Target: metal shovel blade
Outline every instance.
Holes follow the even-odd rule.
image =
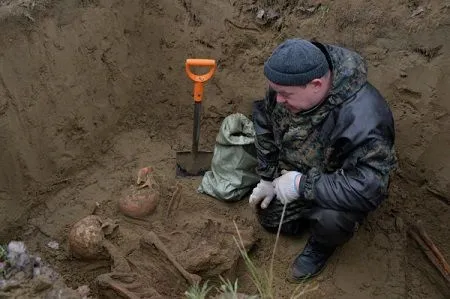
[[[205,152],[199,151],[195,154],[192,152],[177,152],[176,155],[176,175],[184,177],[189,176],[204,176],[205,172],[209,170],[211,166],[211,161],[213,157],[213,152]]]

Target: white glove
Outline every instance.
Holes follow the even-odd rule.
[[[277,198],[280,200],[283,205],[291,202],[299,198],[298,188],[299,184],[302,174],[296,171],[290,171],[282,170],[281,173],[282,175],[274,180],[273,184]]]
[[[275,196],[275,192],[274,187],[270,181],[266,181],[261,179],[259,183],[257,185],[253,190],[252,194],[250,195],[249,202],[251,206],[256,207],[262,200],[261,207],[263,209],[267,208],[267,207],[274,197]]]

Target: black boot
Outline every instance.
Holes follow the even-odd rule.
[[[301,254],[297,256],[293,263],[291,271],[291,280],[297,281],[301,281],[317,275],[324,269],[326,264],[328,260],[336,249],[333,245],[332,247],[326,246],[315,241],[313,237],[310,237],[304,249]]]

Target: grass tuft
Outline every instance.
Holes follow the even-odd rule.
[[[207,281],[200,286],[200,282],[195,282],[185,293],[186,298],[189,299],[206,299],[208,294],[212,288],[213,287],[208,287],[208,281]]]

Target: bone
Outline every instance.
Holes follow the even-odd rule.
[[[149,173],[153,171],[153,168],[151,167],[145,167],[143,168],[142,168],[138,171],[136,184],[139,185],[147,180],[147,177]]]
[[[450,277],[446,274],[444,270],[440,265],[435,255],[431,252],[429,248],[426,244],[421,238],[418,233],[412,230],[408,230],[408,234],[414,239],[419,246],[422,251],[427,257],[429,260],[440,273],[443,277],[448,285],[449,287],[450,285]]]
[[[176,186],[169,203],[167,209],[167,213],[165,214],[169,217],[172,211],[172,210],[178,208],[180,199],[181,199],[181,194],[182,186],[181,184],[177,182]]]
[[[152,245],[154,246],[166,256],[167,258],[175,267],[186,280],[188,282],[192,285],[201,281],[201,277],[195,274],[190,273],[183,268],[176,260],[172,253],[169,251],[156,234],[152,231],[151,231],[141,239],[141,244],[145,246]]]
[[[114,245],[110,242],[108,240],[104,239],[103,241],[103,245],[104,247],[108,252],[112,259],[114,263],[113,268],[115,271],[122,272],[128,272],[132,271],[127,261],[124,256],[115,245]]]
[[[127,299],[157,298],[161,298],[161,296],[155,289],[151,288],[143,292],[139,293],[135,291],[129,291],[142,287],[141,283],[136,281],[138,277],[136,274],[132,273],[113,272],[111,273],[103,274],[97,277],[97,281],[100,287],[107,288],[111,289],[123,297]]]
[[[120,295],[128,299],[140,299],[140,296],[135,295],[135,294],[128,290],[120,283],[115,282],[115,280],[111,277],[111,273],[107,273],[109,274],[104,274],[97,277],[97,281],[100,286],[106,288],[110,288]]]
[[[423,240],[436,257],[439,262],[440,265],[442,266],[445,273],[448,277],[450,274],[450,267],[445,258],[437,247],[428,235],[423,225],[422,221],[418,220],[420,221],[417,221],[415,227],[418,233]]]

